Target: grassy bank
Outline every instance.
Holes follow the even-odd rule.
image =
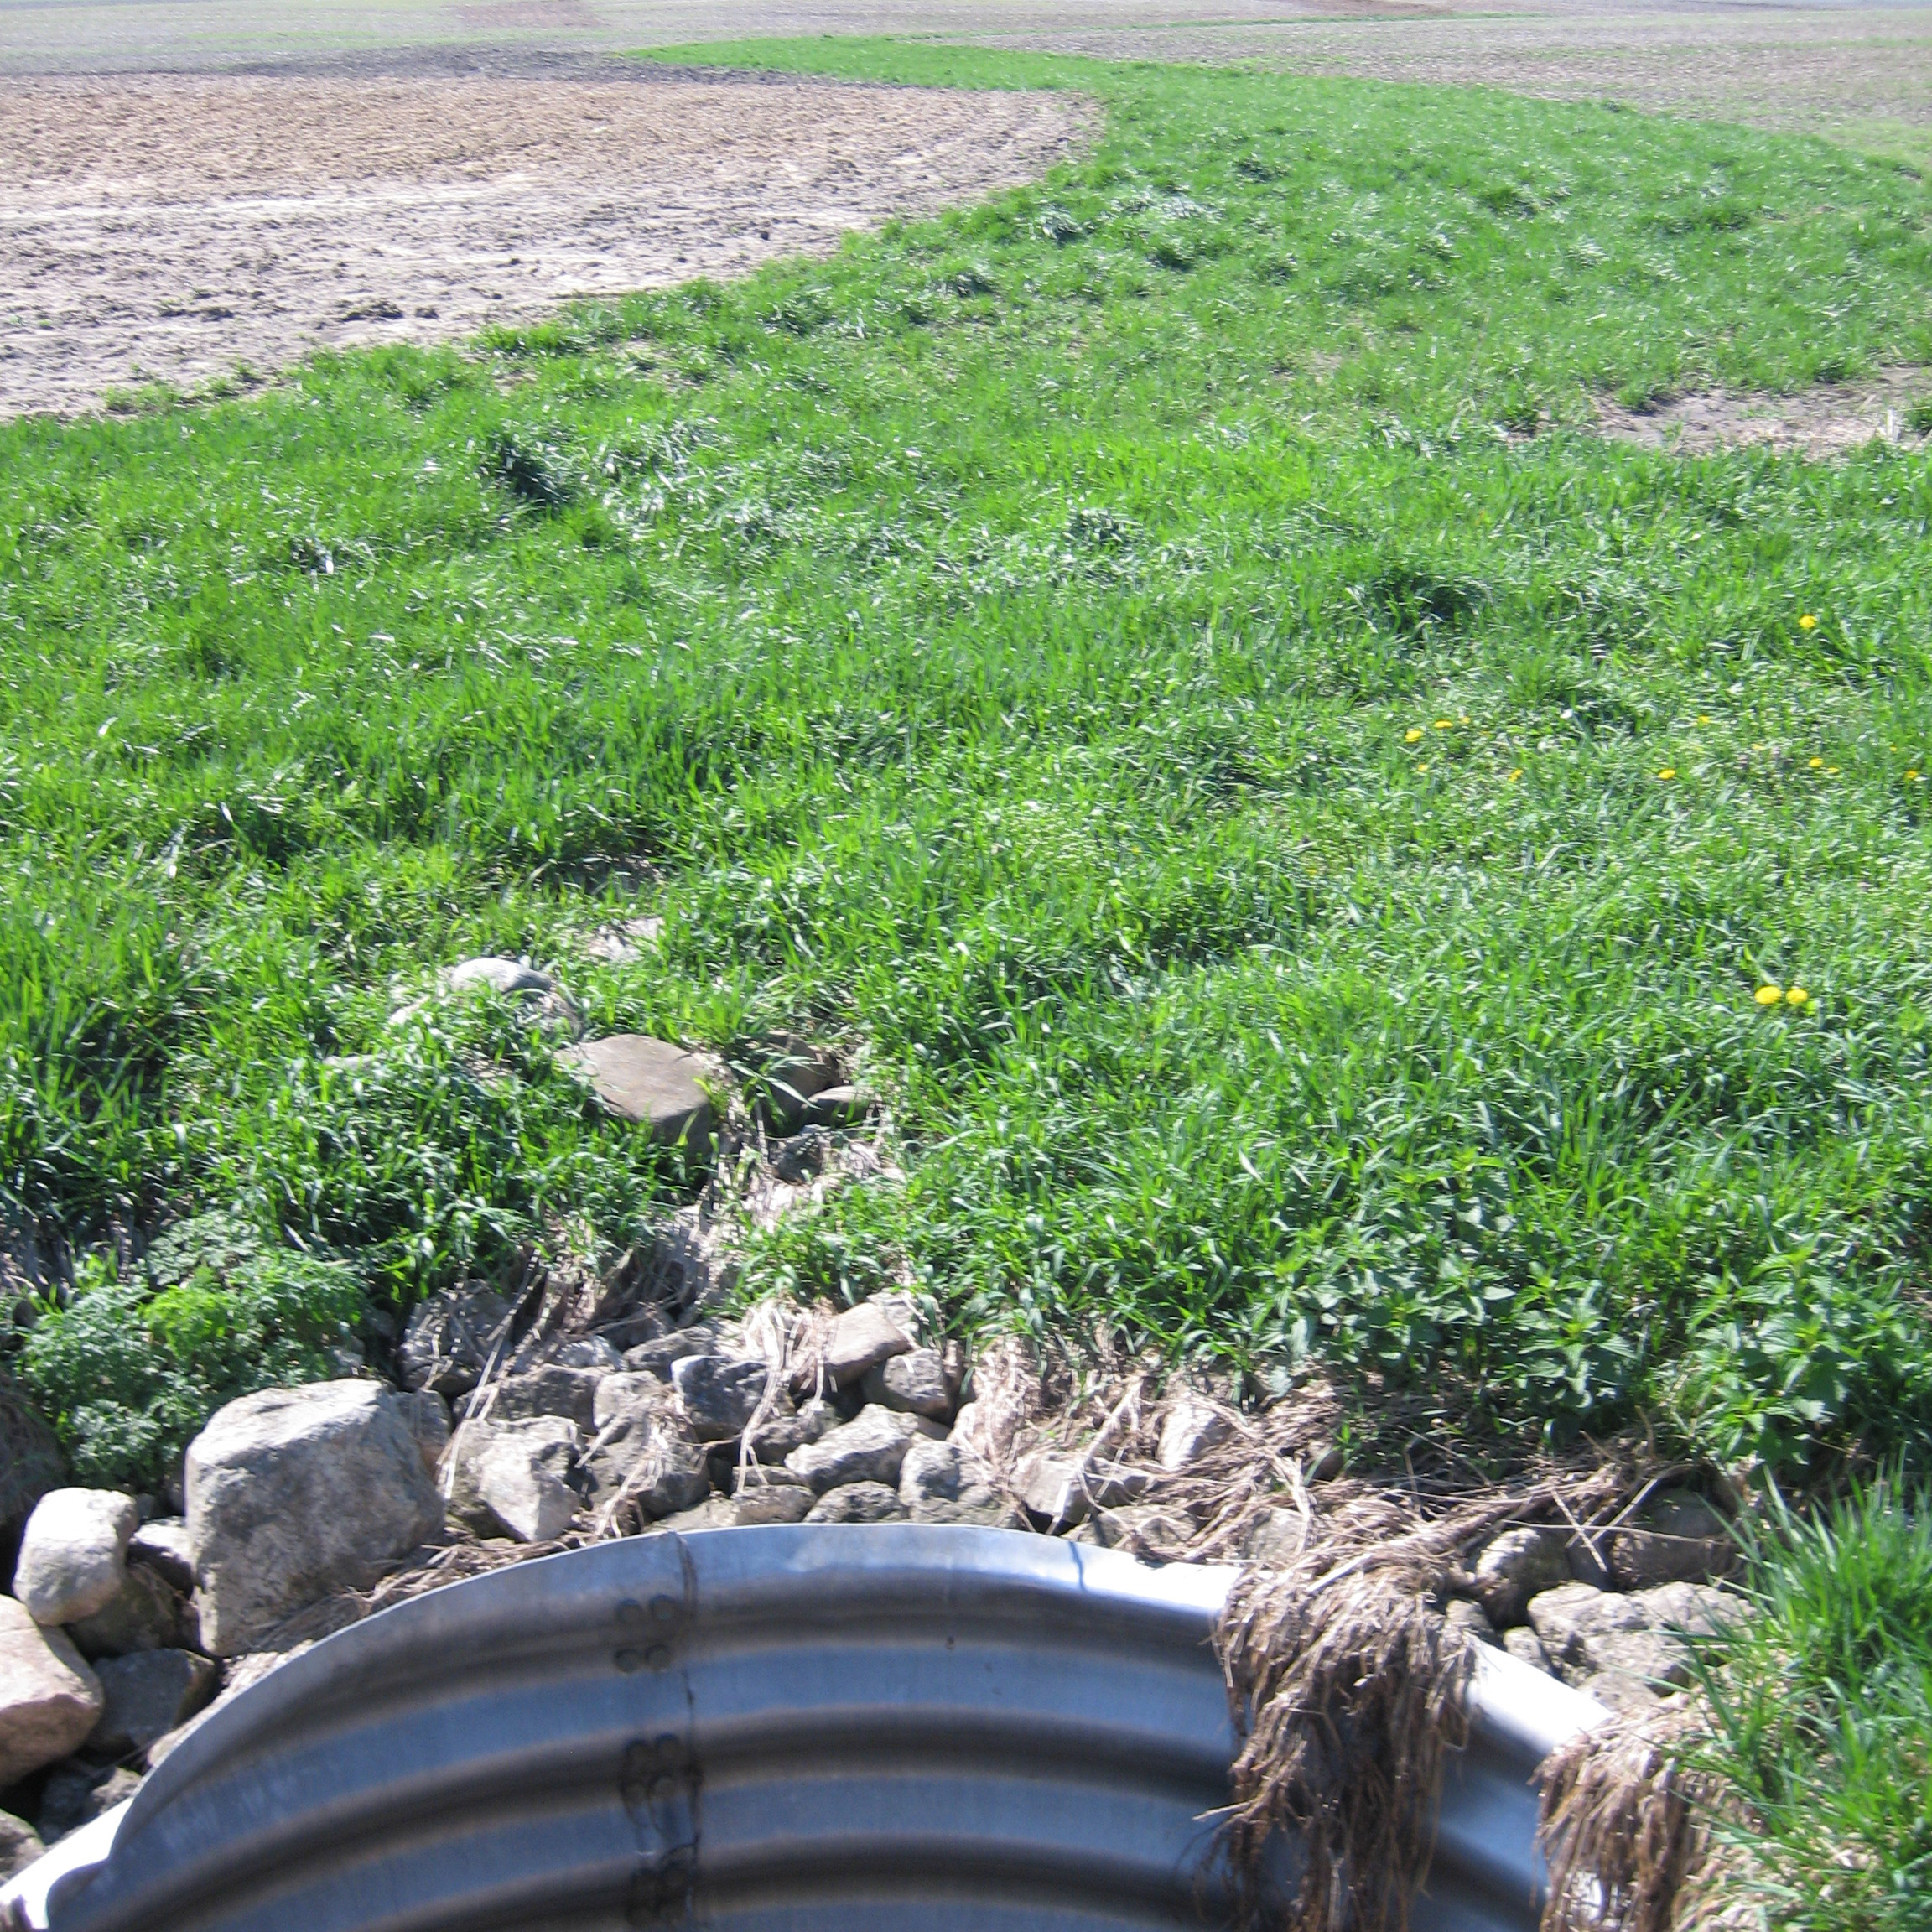
[[[387,1021],[444,963],[486,950],[558,963],[592,1022],[721,1046],[785,1025],[856,1045],[906,1139],[907,1184],[854,1193],[760,1252],[750,1283],[852,1293],[906,1259],[961,1325],[1114,1335],[1285,1373],[1311,1356],[1424,1390],[1474,1451],[1643,1415],[1699,1450],[1794,1467],[1824,1452],[1922,1443],[1932,1417],[1923,1270],[1931,1170],[1927,458],[1876,448],[1829,466],[1757,453],[1685,460],[1602,442],[1592,398],[1781,388],[1931,357],[1926,190],[1914,176],[1815,143],[1494,96],[832,43],[757,54],[828,71],[1080,89],[1101,105],[1090,149],[1041,185],[751,279],[603,304],[470,349],[332,358],[247,401],[0,428],[0,1183],[8,1208],[80,1239],[212,1206],[310,1250],[295,1291],[251,1289],[258,1347],[314,1352],[345,1278],[397,1302],[565,1228],[619,1244],[687,1183],[588,1106],[508,1013],[484,1005]],[[116,1441],[151,1285],[96,1266],[93,1315],[44,1318],[29,1366],[73,1432]],[[579,953],[602,919],[662,912],[662,946],[624,968]],[[188,1374],[204,1330],[168,1316]]]

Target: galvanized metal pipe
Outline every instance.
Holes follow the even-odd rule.
[[[329,1639],[221,1710],[168,1758],[85,1857],[61,1847],[12,1888],[47,1932],[397,1932],[701,1925],[748,1932],[918,1926],[925,1932],[1223,1924],[1232,1903],[1215,1837],[1236,1740],[1208,1636],[1234,1572],[1182,1564],[1152,1570],[1123,1555],[1052,1539],[954,1526],[782,1526],[626,1539],[517,1566],[422,1597]],[[1415,1932],[1533,1932],[1538,1884],[1530,1774],[1547,1748],[1602,1713],[1592,1702],[1496,1652],[1478,1677],[1473,1743],[1452,1766],[1430,1889],[1411,1919]]]

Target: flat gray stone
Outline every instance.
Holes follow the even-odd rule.
[[[1218,1406],[1195,1398],[1182,1397],[1173,1403],[1163,1420],[1156,1458],[1161,1468],[1176,1473],[1189,1468],[1203,1456],[1227,1442],[1236,1433],[1233,1421]]]
[[[652,1338],[625,1350],[623,1360],[626,1371],[647,1374],[668,1382],[674,1363],[688,1356],[714,1352],[715,1332],[706,1324]]]
[[[928,1348],[914,1348],[867,1369],[860,1382],[865,1400],[937,1420],[950,1420],[955,1407],[954,1391],[948,1382],[939,1351]]]
[[[1093,1540],[1102,1547],[1121,1549],[1145,1561],[1163,1563],[1188,1560],[1191,1542],[1197,1527],[1190,1514],[1176,1507],[1141,1503],[1097,1512],[1089,1519]]]
[[[1620,1712],[1655,1708],[1662,1701],[1658,1692],[1644,1676],[1621,1670],[1605,1670],[1583,1677],[1576,1686],[1612,1711]]]
[[[1015,1483],[1027,1513],[1049,1531],[1057,1533],[1084,1522],[1093,1508],[1115,1508],[1137,1501],[1145,1490],[1147,1477],[1102,1457],[1084,1461],[1081,1452],[1044,1448],[1023,1456],[1015,1467]]]
[[[1567,1535],[1562,1531],[1530,1526],[1507,1530],[1493,1540],[1478,1555],[1474,1569],[1474,1593],[1490,1618],[1500,1627],[1520,1623],[1530,1599],[1571,1581]]]
[[[1618,1671],[1653,1684],[1682,1684],[1689,1680],[1690,1653],[1684,1639],[1654,1624],[1654,1608],[1639,1598],[1607,1592],[1572,1582],[1534,1597],[1528,1607],[1529,1621],[1555,1667],[1569,1681],[1580,1684],[1601,1672]]]
[[[216,1683],[216,1668],[205,1658],[180,1649],[161,1649],[104,1660],[96,1669],[105,1700],[103,1710],[86,1742],[88,1751],[101,1758],[121,1758],[143,1751],[195,1714],[213,1694]]]
[[[784,1466],[822,1494],[831,1488],[867,1481],[896,1486],[915,1419],[869,1404],[854,1420],[829,1431],[818,1441],[794,1451],[786,1457]]]
[[[171,1647],[181,1640],[184,1599],[156,1571],[143,1564],[130,1563],[119,1592],[98,1611],[67,1626],[68,1633],[84,1656],[94,1659]]]
[[[639,1035],[620,1035],[586,1042],[558,1052],[558,1062],[583,1078],[606,1107],[619,1116],[647,1128],[652,1139],[671,1144],[683,1143],[699,1158],[710,1152],[714,1112],[699,1077],[716,1078],[714,1063],[668,1042]]]
[[[452,989],[465,991],[490,991],[501,996],[539,997],[553,990],[555,983],[548,975],[515,960],[485,955],[465,960],[448,969],[446,983]]]
[[[954,1440],[939,1441],[916,1438],[908,1442],[899,1478],[899,1496],[913,1520],[924,1523],[957,1523],[1009,1528],[1024,1528],[1024,1520],[1008,1497],[999,1488],[989,1466],[966,1446]]]
[[[753,1111],[769,1132],[782,1136],[797,1133],[811,1099],[840,1084],[840,1071],[834,1057],[802,1040],[787,1037],[771,1042],[748,1083]]]
[[[847,1128],[860,1125],[871,1109],[872,1099],[863,1089],[852,1084],[825,1088],[809,1098],[800,1110],[798,1124],[801,1127]]]
[[[626,1370],[604,1378],[598,1384],[593,1405],[593,1422],[598,1431],[621,1417],[656,1412],[681,1416],[673,1384],[650,1373]]]
[[[9,1813],[0,1812],[0,1883],[12,1878],[44,1854],[44,1846],[38,1834],[28,1822]]]
[[[883,1482],[865,1481],[830,1488],[818,1498],[803,1519],[811,1524],[840,1523],[872,1524],[906,1519],[909,1514],[893,1488]]]
[[[773,1374],[762,1361],[735,1360],[716,1353],[686,1357],[672,1363],[672,1379],[683,1413],[698,1441],[705,1442],[730,1441],[741,1436],[764,1400]]]
[[[736,1527],[735,1505],[728,1498],[713,1493],[698,1504],[652,1523],[644,1534],[677,1533]]]
[[[225,1405],[190,1443],[185,1460],[186,1514],[195,1564],[201,1639],[212,1654],[224,1657],[256,1648],[288,1614],[343,1587],[365,1588],[387,1564],[442,1533],[444,1500],[427,1467],[402,1397],[384,1385],[356,1379],[258,1392]]]
[[[1296,1512],[1280,1509],[1265,1509],[1255,1519],[1246,1536],[1243,1553],[1249,1561],[1267,1570],[1288,1567],[1306,1550],[1311,1532],[1311,1525]]]
[[[915,1344],[875,1303],[866,1302],[844,1311],[836,1318],[826,1342],[823,1361],[826,1374],[834,1386],[842,1388],[863,1376],[866,1371],[893,1357],[910,1353]]]
[[[101,1683],[60,1628],[39,1625],[17,1600],[0,1596],[0,1789],[76,1750],[93,1728],[103,1706]]]
[[[118,1593],[126,1578],[126,1550],[139,1519],[133,1498],[115,1492],[68,1487],[44,1494],[29,1517],[16,1566],[12,1592],[38,1623],[49,1625],[67,1624],[100,1610]]]

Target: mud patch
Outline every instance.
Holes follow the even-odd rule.
[[[1686,397],[1642,411],[1632,411],[1606,397],[1596,404],[1598,431],[1610,439],[1683,454],[1701,454],[1740,448],[1761,447],[1818,460],[1840,455],[1877,441],[1911,448],[1923,447],[1932,428],[1932,371],[1898,368],[1859,383],[1824,384],[1794,396],[1738,395],[1718,390]]]
[[[489,322],[537,316],[573,296],[611,294],[697,277],[741,275],[776,256],[828,251],[845,231],[1034,179],[1079,139],[1089,111],[1069,96],[702,77],[613,60],[566,78],[481,75],[146,76],[0,80],[0,415],[90,408],[108,391],[156,381],[192,390],[244,366],[267,374],[316,349],[451,340]]]

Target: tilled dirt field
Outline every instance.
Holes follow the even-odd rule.
[[[542,313],[566,298],[745,271],[769,257],[829,247],[843,231],[900,213],[919,213],[1038,175],[1080,137],[1083,109],[1068,98],[684,75],[616,62],[585,62],[569,71],[34,78],[0,82],[0,413],[86,409],[110,389],[157,381],[190,389],[245,366],[265,373],[317,347],[452,339],[488,320]]]

